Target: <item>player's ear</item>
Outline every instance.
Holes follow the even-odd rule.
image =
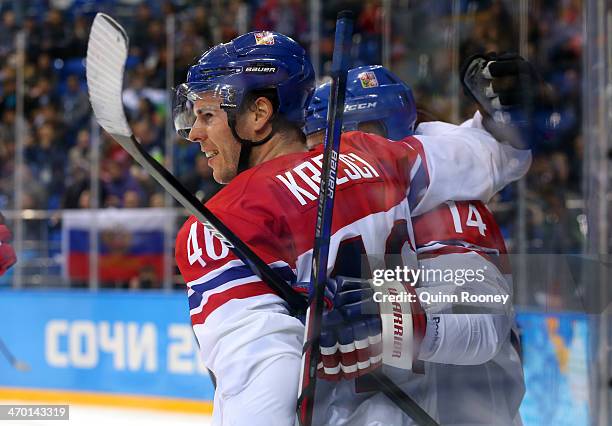
[[[260,132],[266,129],[266,126],[271,125],[271,121],[273,117],[274,113],[274,106],[272,102],[267,97],[261,96],[255,100],[254,104],[254,108],[252,110],[252,121],[253,127],[256,132]]]

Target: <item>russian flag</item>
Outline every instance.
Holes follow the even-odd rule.
[[[174,227],[175,213],[171,209],[159,209],[112,209],[63,211],[62,226],[62,249],[64,261],[64,275],[67,279],[77,281],[87,281],[89,277],[89,253],[93,237],[93,245],[97,243],[99,271],[98,275],[100,282],[125,282],[137,276],[144,269],[153,270],[159,282],[164,277],[163,260],[166,227],[170,226],[169,235],[174,236]]]

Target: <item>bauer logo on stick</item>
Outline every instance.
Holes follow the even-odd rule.
[[[274,37],[272,33],[268,32],[259,32],[254,34],[255,36],[257,46],[258,45],[274,45]]]
[[[379,85],[377,78],[374,72],[369,71],[358,74],[358,78],[360,81],[363,88],[369,88],[378,87]]]

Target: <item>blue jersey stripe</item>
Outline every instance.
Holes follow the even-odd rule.
[[[240,265],[229,269],[225,271],[216,277],[204,283],[198,284],[191,287],[194,292],[189,298],[189,310],[194,309],[200,305],[202,298],[202,293],[216,288],[224,284],[232,281],[249,277],[254,275],[248,266],[244,265]],[[271,268],[282,277],[281,278],[290,283],[294,283],[297,277],[289,266],[283,266],[281,267]]]
[[[425,166],[421,164],[410,183],[410,187],[408,195],[408,199],[410,210],[413,211],[420,200],[420,195],[422,194],[429,184],[429,178]]]

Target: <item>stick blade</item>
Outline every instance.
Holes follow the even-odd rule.
[[[128,52],[128,38],[124,29],[108,15],[98,12],[93,22],[90,33],[86,59],[86,74],[89,96],[93,111],[99,124],[110,134],[130,137],[132,133],[125,115],[122,102],[123,74]]]

